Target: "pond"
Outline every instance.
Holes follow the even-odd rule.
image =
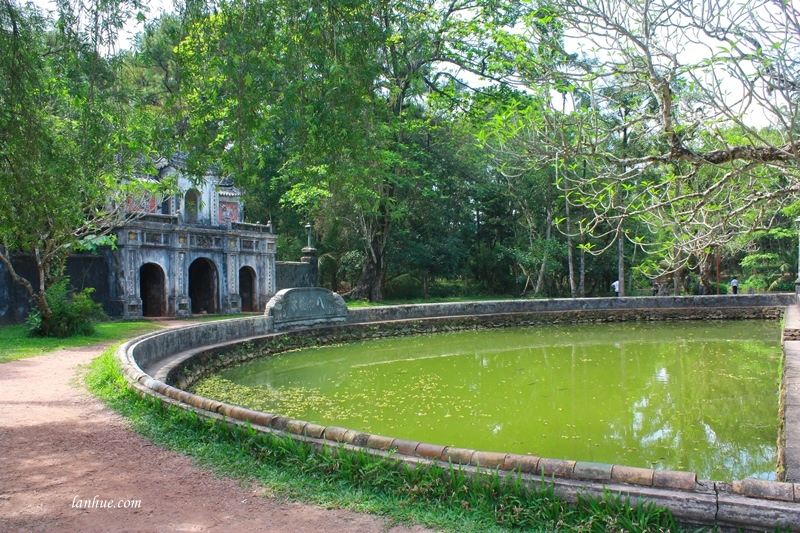
[[[707,321],[573,325],[458,332],[377,340],[284,353],[235,367],[197,383],[194,390],[201,395],[323,425],[335,425],[375,434],[467,448],[651,468],[693,471],[702,479],[729,480],[751,477],[774,480],[779,416],[778,404],[781,352],[779,323],[766,321]]]

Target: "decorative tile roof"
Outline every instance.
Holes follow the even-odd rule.
[[[219,196],[224,197],[234,197],[238,198],[242,193],[235,187],[232,175],[229,175],[220,179],[218,185],[218,192]]]

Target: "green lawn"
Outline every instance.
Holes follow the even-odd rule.
[[[61,349],[90,346],[101,343],[112,342],[128,339],[162,328],[157,322],[141,321],[111,321],[97,324],[95,334],[90,336],[79,336],[62,339],[52,338],[35,338],[27,337],[25,325],[0,326],[0,363],[39,355]]]

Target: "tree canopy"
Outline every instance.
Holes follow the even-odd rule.
[[[766,1],[736,3],[712,0],[691,3],[587,0],[553,5],[559,22],[565,28],[563,40],[546,42],[550,54],[561,57],[548,83],[523,81],[528,91],[538,96],[535,106],[511,105],[489,128],[496,154],[510,174],[558,160],[581,170],[580,179],[570,180],[569,202],[591,209],[593,216],[584,221],[581,230],[597,235],[598,231],[634,237],[624,230],[623,221],[637,218],[659,237],[641,245],[668,256],[673,268],[709,247],[731,243],[739,235],[772,226],[776,213],[795,202],[798,186],[798,48],[800,44],[797,11],[790,3]],[[583,176],[583,163],[590,167]]]
[[[79,249],[94,245],[126,216],[125,208],[128,196],[144,192],[132,175],[135,163],[149,153],[142,121],[130,99],[131,88],[120,85],[118,59],[105,54],[121,21],[120,13],[134,5],[123,2],[113,4],[61,5],[57,21],[47,18],[31,4],[18,4],[12,0],[0,2],[0,259],[15,280],[22,284],[38,307],[44,321],[50,318],[51,310],[47,300],[47,290],[62,277],[67,256]],[[32,254],[38,270],[38,281],[27,280],[16,273],[11,255],[20,252]],[[93,16],[90,27],[83,27],[87,13]]]
[[[305,241],[302,226],[313,221],[324,281],[354,297],[375,300],[398,294],[450,295],[462,291],[559,296],[609,294],[611,281],[621,281],[621,295],[661,278],[661,290],[711,290],[712,274],[748,274],[760,288],[786,286],[797,267],[792,224],[797,213],[800,17],[792,3],[770,0],[676,2],[671,0],[598,0],[513,2],[509,0],[354,0],[309,2],[222,0],[179,3],[177,11],[149,21],[129,52],[111,54],[108,48],[123,18],[141,7],[134,2],[63,4],[54,21],[12,0],[2,0],[2,138],[4,208],[0,212],[4,251],[32,251],[46,239],[33,230],[17,237],[24,220],[46,229],[61,208],[59,255],[73,250],[82,237],[110,225],[108,206],[139,156],[181,150],[188,154],[189,171],[201,176],[211,164],[247,191],[246,213],[252,222],[272,220],[281,236],[279,253],[296,256]],[[57,201],[67,195],[81,199],[79,209],[67,209]]]

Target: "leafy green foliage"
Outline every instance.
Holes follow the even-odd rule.
[[[108,52],[126,16],[139,6],[138,0],[119,0],[111,2],[57,3],[56,15],[45,15],[33,5],[5,0],[0,11],[0,259],[15,281],[22,285],[39,310],[44,325],[52,312],[48,305],[47,290],[62,277],[66,258],[77,250],[98,245],[114,226],[128,216],[125,212],[129,195],[136,197],[158,189],[134,178],[134,168],[151,153],[129,86],[120,83],[120,60]],[[23,278],[15,272],[10,256],[17,253],[31,254],[37,266],[38,284]],[[84,24],[87,16],[92,18],[92,24]]]
[[[348,3],[346,10],[327,4],[275,0],[257,4],[223,2],[216,13],[196,22],[177,49],[184,75],[184,94],[189,107],[188,147],[199,168],[216,160],[244,186],[268,179],[270,195],[282,194],[259,212],[277,213],[286,207],[313,219],[323,235],[321,242],[347,241],[347,247],[320,250],[334,261],[357,247],[365,251],[361,274],[351,296],[382,300],[385,279],[390,273],[388,256],[407,236],[418,241],[395,257],[413,256],[424,278],[451,273],[463,258],[457,245],[440,252],[425,233],[412,229],[418,207],[445,206],[435,198],[450,197],[445,182],[464,175],[458,171],[448,132],[438,129],[441,122],[426,101],[458,105],[462,98],[445,64],[498,79],[509,71],[502,57],[512,40],[507,28],[529,8],[513,1],[440,4],[416,1],[389,3],[362,1]]]
[[[731,2],[719,5],[742,34],[764,32],[764,47],[742,54],[753,42],[715,37],[721,46],[692,66],[670,51],[684,28],[657,14],[669,4],[622,2],[636,16],[618,20],[594,2],[542,4],[487,0],[465,3],[355,1],[323,4],[306,0],[192,2],[146,26],[133,51],[114,55],[109,47],[122,20],[139,8],[138,0],[82,3],[98,23],[85,26],[69,2],[58,5],[59,22],[15,0],[8,0],[0,12],[0,259],[17,250],[36,255],[45,288],[28,287],[43,316],[49,313],[44,292],[62,275],[64,258],[77,248],[102,244],[93,238],[115,222],[101,215],[110,204],[121,205],[131,189],[119,186],[143,160],[185,149],[191,176],[202,176],[212,164],[246,191],[246,214],[251,223],[272,220],[278,233],[280,259],[296,259],[305,243],[304,224],[313,221],[323,283],[357,298],[380,299],[395,292],[424,297],[472,293],[553,296],[605,294],[623,264],[633,267],[624,289],[647,289],[657,276],[663,285],[709,288],[718,274],[715,259],[720,256],[721,280],[740,270],[739,261],[753,254],[774,253],[778,258],[742,276],[763,289],[788,290],[797,262],[792,224],[800,209],[791,205],[797,179],[795,89],[773,74],[790,59],[797,32],[779,40],[759,26],[760,14],[744,17]],[[771,127],[755,128],[727,105],[718,88],[696,75],[723,68],[777,119]],[[577,35],[607,44],[606,55],[590,49],[571,50]],[[645,44],[628,41],[638,22],[656,30]],[[683,12],[696,32],[713,33],[715,20],[698,21]],[[794,28],[791,6],[776,4],[774,16]],[[746,74],[734,58],[741,58],[760,75]],[[601,10],[588,17],[589,4]]]
[[[93,301],[91,297],[93,289],[88,288],[76,294],[71,291],[68,285],[70,279],[65,277],[50,287],[47,293],[47,301],[52,314],[45,318],[38,309],[33,309],[29,315],[27,321],[28,332],[31,336],[64,338],[78,335],[89,336],[95,333],[94,322],[106,318],[100,304]]]
[[[655,256],[653,275],[680,275],[683,268],[697,269],[703,286],[708,288],[710,250],[725,247],[727,257],[738,254],[752,233],[782,224],[779,213],[797,202],[797,81],[771,80],[777,70],[796,72],[794,55],[781,53],[800,36],[791,29],[791,38],[775,36],[769,27],[797,28],[797,9],[783,3],[773,12],[756,3],[715,3],[716,17],[707,18],[689,9],[674,19],[674,4],[621,0],[615,4],[579,0],[552,4],[526,19],[526,37],[540,39],[536,55],[515,55],[521,72],[534,74],[522,81],[527,97],[509,102],[487,121],[478,139],[493,150],[495,163],[512,179],[551,166],[562,167],[564,179],[554,181],[573,206],[583,208],[579,230],[569,228],[568,216],[558,217],[560,230],[575,237],[589,234],[598,241],[593,253],[604,253],[620,238]],[[706,36],[697,43],[696,57],[684,57],[680,52],[696,33]],[[771,117],[771,126],[757,125],[754,115]],[[730,95],[734,88],[746,97],[734,104]],[[749,72],[763,72],[765,77],[757,81]],[[620,251],[620,276],[626,260]]]

